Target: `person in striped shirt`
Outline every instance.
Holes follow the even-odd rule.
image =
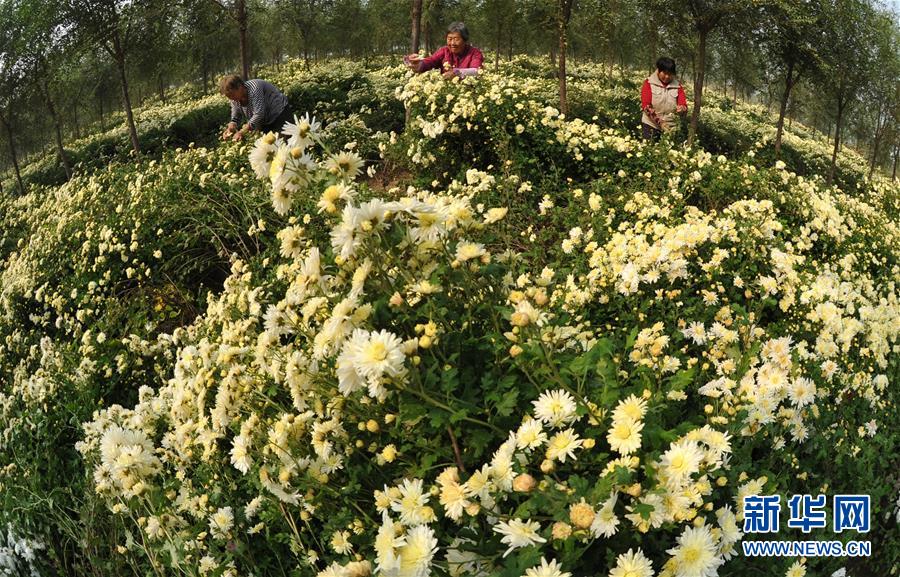
[[[231,110],[230,122],[222,134],[222,140],[240,141],[251,130],[280,133],[284,124],[294,119],[287,97],[269,82],[259,79],[243,80],[240,76],[232,74],[223,77],[219,84],[220,92],[230,100]],[[248,120],[238,129],[242,116]]]

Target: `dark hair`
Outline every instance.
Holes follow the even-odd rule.
[[[221,77],[219,84],[219,92],[224,95],[231,91],[237,90],[240,87],[246,85],[240,75],[232,74]]]
[[[671,58],[667,57],[660,57],[656,62],[656,69],[674,75],[676,74],[676,65],[675,61]]]
[[[447,34],[453,33],[457,33],[460,35],[464,42],[468,42],[469,38],[469,32],[466,26],[463,22],[453,22],[448,26],[447,30]]]

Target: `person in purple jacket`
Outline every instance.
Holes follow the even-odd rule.
[[[477,74],[483,63],[483,55],[481,51],[468,43],[469,31],[463,22],[454,22],[447,28],[446,45],[430,56],[422,58],[415,54],[409,55],[403,59],[411,69],[418,73],[434,69],[439,69],[444,78],[473,76]]]

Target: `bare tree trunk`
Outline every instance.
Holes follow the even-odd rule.
[[[46,70],[44,71],[45,77],[39,82],[48,111],[50,114],[55,130],[55,137],[58,155],[65,172],[68,181],[72,176],[72,170],[65,153],[62,137],[62,131],[59,118],[48,88],[46,80]]]
[[[702,28],[699,32],[699,42],[697,52],[697,64],[695,72],[694,93],[694,105],[690,123],[688,138],[688,146],[692,145],[697,133],[698,125],[702,104],[702,98],[705,76],[706,42],[707,42],[708,30]]]
[[[416,53],[419,51],[420,43],[422,7],[422,0],[412,0],[411,17],[411,34],[410,53]]]
[[[795,81],[793,77],[794,62],[789,62],[786,76],[784,93],[780,105],[779,115],[776,132],[775,147],[776,158],[780,159],[782,139],[784,124],[784,120],[789,100],[791,90]]]
[[[838,112],[836,120],[833,154],[832,155],[827,182],[827,186],[831,186],[833,184],[834,180],[836,165],[836,160],[840,145],[840,137],[842,117],[844,112],[844,104],[839,100],[838,107]]]
[[[123,97],[123,102],[133,150],[136,154],[140,154],[140,147],[131,104],[126,74],[124,50],[122,46],[119,32],[117,28],[113,35],[113,51],[119,74]]]
[[[25,191],[24,185],[22,180],[19,166],[14,141],[14,137],[11,126],[4,116],[0,113],[0,123],[2,123],[7,133],[8,143],[11,158],[13,165],[16,178],[21,194],[24,195]]]
[[[572,4],[573,0],[559,0],[558,24],[559,52],[558,74],[559,84],[559,89],[560,111],[564,116],[568,114],[566,75],[567,30],[568,25],[571,14]]]
[[[886,127],[883,123],[883,110],[879,109],[876,119],[875,128],[875,134],[873,138],[873,150],[870,164],[869,177],[871,179],[874,173],[877,161],[878,154],[883,134]]]
[[[250,79],[249,46],[247,34],[248,26],[248,16],[246,8],[246,0],[238,0],[236,4],[236,18],[239,30],[239,40],[243,79],[246,80]]]
[[[496,43],[494,66],[495,71],[499,70],[499,62],[501,49],[502,27],[502,19],[497,18]]]

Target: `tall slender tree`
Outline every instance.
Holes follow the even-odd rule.
[[[422,8],[423,4],[422,0],[412,0],[411,7],[411,30],[410,53],[417,53],[420,46],[420,39],[422,19]]]
[[[64,25],[72,28],[79,35],[78,42],[90,46],[98,46],[109,55],[114,63],[122,93],[122,100],[133,151],[140,154],[140,145],[134,118],[127,71],[127,60],[129,48],[133,37],[147,19],[155,18],[157,9],[161,6],[161,0],[140,0],[133,2],[114,0],[64,0],[62,4]]]
[[[866,0],[833,0],[826,8],[825,24],[828,41],[823,50],[824,70],[829,82],[823,82],[823,92],[829,100],[834,116],[834,142],[827,180],[829,185],[834,182],[837,158],[842,141],[842,132],[849,112],[853,110],[866,83],[873,72],[874,50],[876,39],[874,12]]]
[[[713,33],[726,25],[752,25],[746,21],[742,22],[740,17],[746,15],[750,4],[743,0],[689,0],[674,3],[663,0],[650,0],[647,4],[651,12],[648,17],[662,17],[671,23],[669,27],[686,27],[693,35],[694,46],[693,53],[694,84],[693,97],[693,107],[688,138],[688,144],[693,143],[696,136],[703,103],[703,91],[705,86],[710,39]]]
[[[16,136],[13,129],[14,116],[13,111],[18,104],[16,100],[20,87],[24,84],[25,80],[20,60],[21,55],[18,51],[22,44],[21,39],[22,31],[14,5],[10,2],[0,3],[0,123],[7,139],[7,147],[17,183],[21,194],[25,194],[25,188],[22,180],[16,143]]]
[[[568,28],[572,13],[574,0],[557,0],[557,13],[558,55],[558,78],[560,111],[564,114],[568,114],[567,81],[566,58],[566,54],[568,50]]]
[[[822,3],[813,1],[781,0],[770,0],[762,6],[762,16],[761,25],[756,28],[756,40],[763,48],[769,64],[775,71],[780,71],[783,79],[783,86],[779,103],[779,111],[774,144],[776,155],[780,158],[785,116],[793,89],[802,76],[810,74],[821,69],[819,52],[824,41]]]

